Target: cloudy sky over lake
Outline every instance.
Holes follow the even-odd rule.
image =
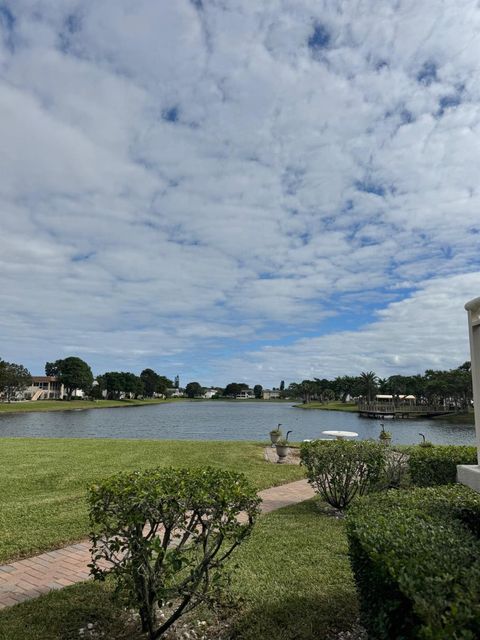
[[[96,373],[113,369],[139,371],[148,365],[167,375],[221,385],[234,379],[264,384],[372,370],[383,375],[457,366],[469,357],[465,301],[480,295],[480,7],[476,1],[281,0],[0,0],[0,358],[26,364],[34,375],[42,373],[45,361],[76,354],[88,361]]]

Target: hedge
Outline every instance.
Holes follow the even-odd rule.
[[[395,490],[361,499],[351,509],[347,518],[347,528],[351,560],[359,594],[362,621],[372,640],[401,640],[413,638],[428,640],[472,640],[480,636],[480,495],[463,486],[416,489],[409,491]]]
[[[430,447],[425,447],[419,446],[410,448],[409,468],[412,484],[424,487],[448,484],[452,484],[456,482],[457,465],[469,464],[472,465],[477,464],[477,452],[476,447],[470,446],[437,445]]]

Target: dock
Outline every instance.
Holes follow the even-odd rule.
[[[455,409],[450,409],[442,405],[409,404],[380,403],[374,402],[368,403],[360,403],[358,406],[358,414],[362,417],[377,419],[386,419],[391,418],[395,419],[424,418],[430,418],[445,415],[453,414],[457,412]]]

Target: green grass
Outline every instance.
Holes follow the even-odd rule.
[[[311,402],[307,404],[296,404],[294,408],[298,408],[306,410],[311,410],[316,409],[323,410],[338,411],[357,412],[359,407],[354,403],[344,403],[335,401],[333,402],[324,403],[318,402]]]
[[[344,521],[319,513],[317,500],[313,499],[272,513],[260,519],[252,536],[235,557],[239,567],[235,571],[232,586],[233,594],[243,601],[233,619],[234,637],[244,640],[277,640],[325,638],[330,631],[348,629],[353,623],[357,614],[355,588],[347,554],[348,548],[344,530]]]
[[[282,509],[259,518],[252,537],[234,554],[231,591],[235,599],[235,606],[222,612],[230,626],[230,631],[222,633],[221,637],[239,640],[307,640],[327,638],[336,631],[347,630],[355,623],[357,612],[355,589],[348,559],[344,522],[319,512],[315,499],[294,506]],[[97,633],[103,632],[103,640],[135,640],[140,637],[113,600],[111,586],[83,583],[0,612],[0,638],[7,640],[78,640],[78,629],[94,622]],[[214,628],[206,637],[217,637]]]
[[[88,400],[73,400],[69,401],[55,400],[32,401],[8,403],[4,402],[0,402],[0,412],[12,413],[23,412],[31,412],[62,411],[80,409],[92,409],[135,406],[141,406],[151,404],[158,404],[173,401],[170,399],[156,399],[134,400],[127,399],[123,400],[98,400],[94,401]]]
[[[473,411],[468,413],[456,413],[447,415],[443,415],[433,418],[439,420],[446,421],[453,424],[460,425],[464,424],[473,425],[475,424],[475,419]]]
[[[87,509],[85,498],[87,486],[101,478],[122,470],[141,469],[156,466],[185,466],[209,464],[226,469],[244,472],[258,489],[285,483],[303,477],[303,470],[293,465],[276,465],[263,461],[263,446],[259,443],[224,441],[160,441],[85,439],[35,439],[12,438],[0,440],[1,453],[0,478],[1,507],[0,512],[0,563],[15,558],[28,556],[84,538],[88,532]]]

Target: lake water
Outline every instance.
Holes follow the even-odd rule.
[[[269,440],[268,432],[280,422],[284,431],[291,430],[290,441],[296,441],[320,437],[323,430],[347,430],[357,432],[361,438],[378,438],[381,421],[361,418],[355,413],[297,409],[288,403],[214,402],[179,402],[135,407],[14,414],[0,414],[0,437],[97,438],[222,440]],[[457,444],[475,444],[475,431],[472,425],[456,425],[440,420],[385,420],[385,428],[392,432],[394,443],[405,444],[416,443],[421,440],[419,433],[425,434],[426,438],[434,443]]]

